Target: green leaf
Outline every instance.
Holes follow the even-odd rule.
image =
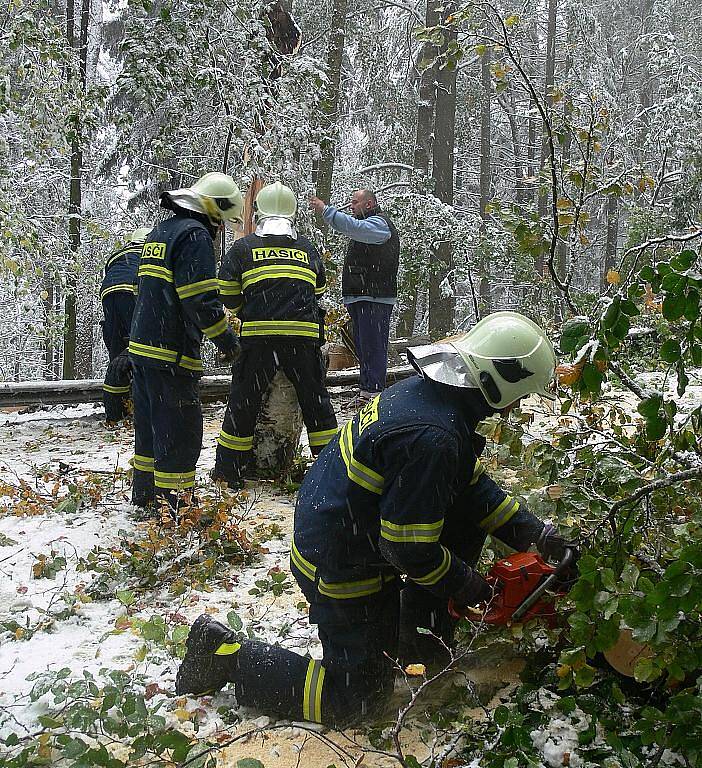
[[[652,659],[645,657],[639,658],[634,667],[634,677],[639,682],[648,682],[653,680],[660,675],[660,671],[653,663]]]
[[[42,715],[38,717],[39,723],[45,728],[53,729],[61,727],[64,725],[64,721],[47,715]]]
[[[119,602],[128,607],[134,603],[136,599],[133,592],[128,590],[122,591],[116,591],[116,596]]]
[[[565,354],[573,352],[582,346],[581,342],[582,336],[589,336],[590,332],[590,325],[588,320],[584,318],[573,318],[565,323],[562,330],[560,344],[561,351]]]
[[[680,319],[683,315],[685,311],[687,301],[687,297],[682,293],[680,294],[670,294],[665,297],[662,307],[662,311],[664,318],[670,321],[674,321]]]
[[[650,283],[656,278],[657,274],[653,267],[649,265],[645,265],[639,273],[639,279],[647,283]]]
[[[690,289],[687,295],[684,313],[684,317],[688,320],[692,322],[696,320],[700,317],[700,293],[695,289]]]
[[[569,714],[576,710],[577,704],[574,696],[567,696],[562,698],[558,701],[557,706],[559,710],[566,714]]]
[[[680,359],[681,351],[680,343],[675,339],[668,339],[661,345],[660,354],[663,361],[669,363],[675,363]]]
[[[620,308],[623,313],[629,316],[636,316],[640,314],[639,310],[635,303],[631,299],[627,299],[621,302]]]
[[[582,380],[589,393],[599,393],[603,379],[603,375],[596,366],[590,363],[586,363],[583,369],[582,376]]]
[[[237,613],[233,610],[227,613],[227,621],[229,625],[232,629],[236,631],[240,631],[243,627],[243,623],[241,619]]]
[[[659,395],[655,395],[640,402],[637,408],[638,413],[642,415],[644,418],[649,419],[655,417],[659,412],[663,398]]]
[[[585,664],[585,665],[576,670],[574,678],[577,687],[589,687],[594,682],[595,676],[595,669],[589,665]]]
[[[682,271],[689,269],[695,262],[697,258],[697,252],[690,250],[684,250],[671,259],[670,264],[674,269]]]
[[[498,726],[503,727],[508,723],[510,713],[508,708],[504,705],[500,705],[495,709],[493,717],[495,722]]]
[[[658,416],[646,421],[646,436],[649,441],[656,441],[661,439],[665,435],[667,428],[667,422],[661,417]]]
[[[503,764],[503,768],[519,768],[519,762],[518,758],[514,757],[510,757],[505,759]]]

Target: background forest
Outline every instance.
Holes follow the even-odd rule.
[[[158,192],[187,184],[208,170],[225,170],[246,185],[256,176],[289,183],[302,199],[311,191],[342,204],[359,185],[375,186],[398,225],[403,245],[398,336],[428,331],[436,338],[492,309],[521,308],[546,321],[586,312],[605,287],[609,270],[621,273],[656,254],[643,243],[658,245],[699,236],[701,175],[699,6],[691,0],[625,0],[596,4],[561,0],[504,7],[482,2],[459,4],[382,2],[351,7],[343,0],[320,7],[299,2],[291,9],[302,36],[296,54],[281,54],[279,16],[259,0],[189,2],[68,0],[64,3],[17,0],[2,10],[0,81],[0,214],[2,218],[0,372],[2,380],[98,376],[105,362],[99,335],[97,289],[106,255],[134,228],[158,220]],[[342,245],[310,219],[302,206],[303,227],[330,249],[332,268],[342,259]]]
[[[516,625],[486,641],[479,625],[465,622],[466,647],[499,655],[509,646],[527,665],[509,695],[478,718],[466,711],[468,684],[434,708],[413,701],[386,727],[369,730],[368,763],[380,752],[404,768],[452,768],[700,766],[702,759],[702,327],[700,320],[702,209],[702,28],[699,0],[548,0],[520,3],[389,0],[313,4],[299,0],[289,9],[302,36],[296,52],[283,53],[296,36],[281,5],[249,0],[157,1],[13,0],[0,11],[0,313],[0,380],[99,377],[104,367],[97,290],[106,256],[133,228],[159,220],[158,192],[188,184],[207,170],[226,170],[245,188],[257,177],[289,183],[302,199],[311,192],[341,205],[362,185],[377,189],[401,236],[400,302],[394,319],[396,335],[443,337],[494,309],[519,309],[548,326],[559,347],[561,399],[555,413],[529,406],[508,423],[488,421],[486,467],[543,518],[553,520],[582,544],[581,578],[563,602],[559,627]],[[127,613],[109,633],[130,632],[144,641],[135,660],[173,666],[182,652],[188,621],[173,611],[156,614],[154,595],[197,597],[262,556],[258,551],[235,549],[246,541],[227,505],[215,500],[212,527],[164,530],[153,523],[119,531],[120,543],[73,555],[83,582],[22,624],[0,615],[1,640],[23,644],[76,618],[81,602],[120,601]],[[9,766],[49,764],[53,755],[59,765],[212,765],[219,745],[173,723],[171,694],[126,671],[74,682],[69,668],[36,673],[29,698],[45,707],[45,717],[23,731],[0,706]],[[95,475],[44,469],[37,467],[0,486],[0,524],[10,517],[64,516],[93,504],[130,517],[116,490],[127,470]],[[406,721],[420,709],[439,745],[421,764],[406,745]],[[341,263],[344,244],[302,206],[300,228],[325,247],[331,275]],[[600,655],[614,647],[623,629],[643,649],[627,678],[614,673]],[[35,578],[51,578],[67,567],[53,544],[38,557]],[[284,577],[277,565],[253,589],[279,595]],[[241,619],[232,610],[231,628],[242,630]],[[339,285],[333,285],[329,301],[339,304]],[[489,548],[484,566],[500,553]]]

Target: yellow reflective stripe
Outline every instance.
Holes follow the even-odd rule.
[[[208,327],[203,329],[203,332],[208,339],[212,339],[226,331],[228,324],[226,317]]]
[[[326,282],[324,285],[316,287],[315,290],[315,295],[318,296],[322,295],[326,290]]]
[[[231,435],[222,430],[221,429],[217,442],[222,446],[231,450],[240,451],[247,451],[253,449],[254,436],[237,436]]]
[[[303,700],[303,719],[313,722],[322,723],[322,716],[321,699],[325,673],[325,669],[319,661],[310,658],[306,675]]]
[[[242,272],[242,287],[244,290],[251,285],[263,280],[283,278],[286,279],[296,279],[304,281],[316,286],[317,277],[315,272],[310,269],[298,266],[284,264],[286,265],[267,265]]]
[[[475,463],[472,477],[469,485],[475,485],[481,477],[486,471],[484,465],[477,458]]]
[[[207,292],[211,290],[218,291],[218,282],[216,278],[212,278],[189,284],[184,285],[176,288],[176,292],[181,299],[187,298]]]
[[[180,489],[189,488],[194,485],[195,477],[195,470],[187,472],[177,472],[171,473],[155,470],[154,475],[155,485],[160,488],[169,489]]]
[[[383,519],[380,520],[381,528],[381,537],[390,541],[402,543],[424,543],[435,542],[439,540],[442,531],[444,520],[442,519],[432,523],[422,523],[399,525]]]
[[[315,323],[299,321],[249,321],[242,323],[241,336],[277,336],[281,335],[290,336],[299,336],[315,338],[319,338],[319,325]]]
[[[198,371],[204,370],[202,360],[188,357],[189,356],[182,355],[178,361],[178,363],[180,366],[189,370]]]
[[[126,292],[134,294],[138,291],[134,284],[118,284],[113,286],[106,288],[100,293],[100,299],[104,298],[105,296],[114,292]]]
[[[304,575],[312,581],[314,581],[316,576],[316,567],[309,561],[301,555],[293,538],[292,542],[291,553],[291,561]]]
[[[162,360],[168,362],[176,362],[178,356],[178,352],[169,349],[138,343],[139,342],[129,341],[129,353],[137,355]]]
[[[239,651],[241,647],[241,643],[223,643],[215,650],[214,654],[222,656],[232,655]]]
[[[309,445],[313,447],[322,446],[326,445],[327,443],[331,441],[338,431],[338,427],[333,429],[315,432],[308,432]]]
[[[511,496],[507,495],[503,501],[486,517],[480,521],[479,526],[488,533],[492,533],[511,519],[518,510],[520,505],[518,501]]]
[[[130,392],[130,385],[122,386],[114,386],[106,384],[103,384],[103,390],[109,393],[114,394],[124,394]]]
[[[141,455],[134,455],[129,462],[133,468],[143,472],[154,472],[154,458]]]
[[[355,459],[353,455],[352,422],[347,422],[341,433],[340,446],[342,458],[346,467],[349,479],[370,492],[380,495],[382,493],[384,485],[384,478],[376,472]]]
[[[242,291],[241,282],[236,280],[228,281],[219,279],[218,282],[218,289],[220,294],[230,296],[240,295]]]
[[[355,581],[345,582],[326,582],[320,578],[318,584],[318,591],[325,596],[336,599],[349,599],[367,596],[381,591],[383,586],[383,580],[380,575],[373,578]]]
[[[443,557],[441,564],[434,570],[422,577],[412,578],[412,581],[424,586],[430,586],[435,584],[442,578],[443,578],[450,568],[451,560],[450,552],[442,545]]]
[[[173,273],[172,271],[158,265],[146,264],[142,262],[139,267],[138,274],[139,277],[148,276],[162,279],[168,282],[172,283],[174,282]]]

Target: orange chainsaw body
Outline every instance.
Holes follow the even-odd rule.
[[[513,620],[514,614],[547,577],[554,573],[555,568],[544,561],[542,557],[535,553],[516,553],[495,563],[485,579],[493,585],[496,594],[482,620],[492,624],[506,624]],[[524,622],[538,616],[547,620],[556,616],[552,598],[546,594],[541,597],[514,621]]]

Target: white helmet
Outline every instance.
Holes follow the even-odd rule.
[[[529,394],[538,394],[552,399],[553,395],[548,389],[553,379],[556,360],[553,346],[543,330],[527,317],[515,312],[504,311],[493,313],[477,323],[470,331],[439,344],[408,350],[409,361],[425,376],[452,386],[478,388],[490,406],[497,410],[504,408]]]
[[[178,189],[166,193],[170,199],[180,207],[197,212],[206,214],[213,224],[218,224],[222,222],[242,222],[244,202],[243,197],[237,185],[232,177],[226,174],[218,172],[211,172],[204,175],[190,187]]]
[[[297,201],[294,193],[292,189],[278,181],[261,188],[256,197],[255,202],[255,213],[257,221],[261,221],[266,218],[271,217],[277,217],[286,218],[292,221],[295,217],[297,209]]]

